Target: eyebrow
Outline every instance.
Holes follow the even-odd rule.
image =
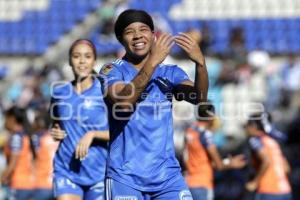
[[[146,28],[150,29],[150,27],[146,25],[141,25],[140,29],[141,28]]]
[[[94,54],[91,52],[82,53],[78,52],[73,52],[72,55],[79,54],[83,54],[85,55],[90,54]]]
[[[136,28],[134,28],[128,27],[130,28],[125,28],[124,31],[132,30],[141,28],[145,28],[150,29],[147,25],[142,25]]]

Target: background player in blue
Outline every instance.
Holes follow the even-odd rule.
[[[205,60],[197,43],[190,37],[184,33],[174,36],[164,33],[156,38],[152,19],[146,12],[139,10],[126,10],[120,14],[115,24],[115,33],[117,38],[125,48],[126,54],[122,60],[118,60],[103,67],[101,73],[106,76],[107,99],[109,108],[111,141],[109,150],[107,174],[107,199],[129,199],[133,200],[152,199],[192,199],[191,195],[182,176],[179,164],[175,157],[173,138],[172,99],[173,95],[180,100],[185,100],[195,104],[206,100],[208,87],[208,81]],[[162,63],[175,43],[185,51],[196,66],[195,84],[191,81],[184,71],[175,65],[167,65]]]
[[[79,200],[83,199],[92,200],[99,200],[104,199],[104,181],[107,153],[107,140],[109,139],[107,113],[102,94],[100,81],[93,74],[93,69],[96,58],[96,50],[93,44],[87,40],[80,39],[74,42],[69,51],[70,62],[76,79],[70,83],[58,84],[53,87],[51,109],[50,107],[51,116],[54,121],[54,125],[50,132],[55,139],[61,140],[54,159],[54,194],[60,200]]]

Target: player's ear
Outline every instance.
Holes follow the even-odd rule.
[[[154,43],[156,41],[157,41],[158,36],[157,33],[158,32],[152,31],[153,35],[152,35]]]

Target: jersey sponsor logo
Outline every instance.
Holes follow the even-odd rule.
[[[182,190],[179,194],[179,199],[182,200],[193,200],[192,196],[189,190]]]
[[[123,195],[125,196],[121,195],[123,196],[116,196],[114,200],[137,200],[139,199],[135,196],[133,196]]]

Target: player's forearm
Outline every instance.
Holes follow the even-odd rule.
[[[114,98],[114,103],[119,103],[119,106],[127,108],[129,106],[133,106],[137,101],[140,97],[142,93],[145,89],[150,80],[155,68],[155,65],[150,62],[152,61],[147,61],[144,66],[139,72],[133,80],[128,84],[118,93],[117,98]]]
[[[226,169],[227,168],[226,163],[223,162],[221,157],[215,145],[211,145],[211,146],[207,148],[208,155],[212,161],[213,167],[215,169],[219,171],[222,171]]]
[[[291,170],[290,167],[290,166],[286,158],[283,158],[283,162],[284,170],[286,174],[289,174]]]
[[[109,131],[94,131],[92,132],[93,134],[93,138],[96,139],[107,141],[109,141],[110,137],[109,135]]]
[[[259,182],[259,181],[266,171],[269,166],[269,164],[270,164],[268,159],[266,158],[264,158],[258,170],[256,175],[253,180],[257,181],[255,182]]]
[[[204,59],[203,61],[199,62],[196,63],[195,84],[194,86],[197,94],[197,101],[196,103],[204,102],[207,101],[207,95],[209,82],[208,79],[208,74],[206,66]]]
[[[10,177],[12,174],[16,166],[17,162],[17,157],[18,156],[14,155],[10,157],[10,160],[5,170],[5,173],[7,177]]]
[[[229,169],[228,165],[224,165],[226,164],[222,163],[222,160],[218,161],[220,162],[214,162],[214,166],[213,164],[214,169],[216,169],[218,171],[223,171]]]

